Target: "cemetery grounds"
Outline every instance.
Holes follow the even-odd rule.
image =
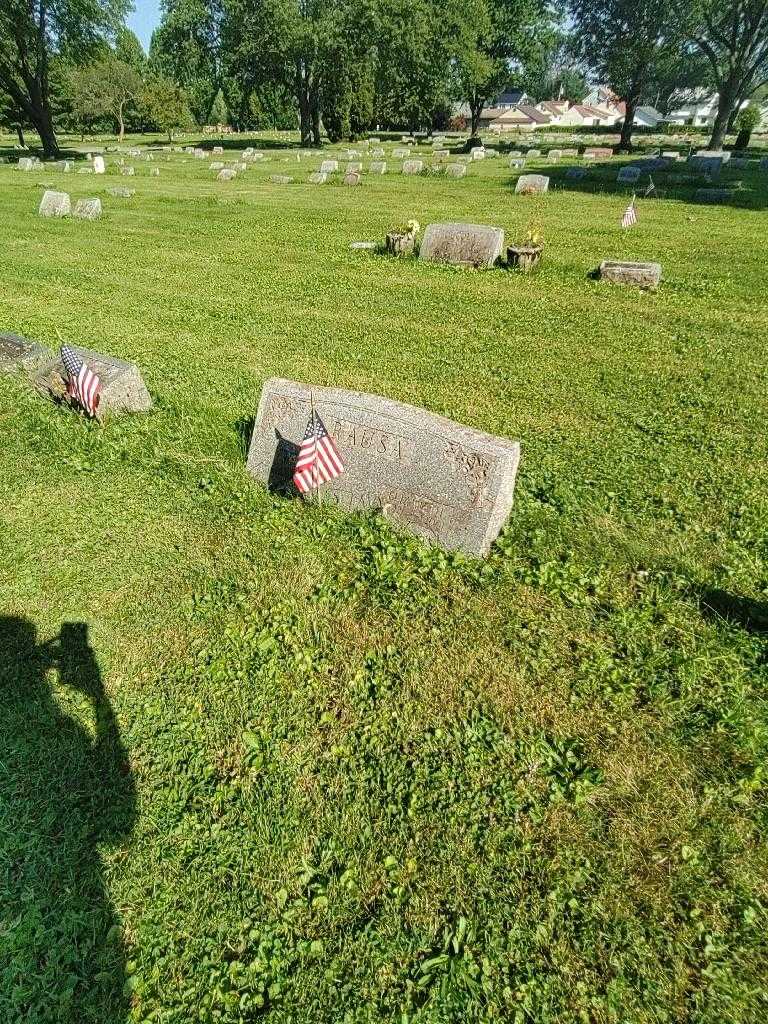
[[[137,362],[156,404],[151,414],[94,423],[44,401],[15,377],[0,377],[2,508],[0,512],[0,1021],[238,1024],[242,1022],[654,1022],[757,1022],[767,1019],[768,519],[766,241],[768,172],[739,171],[745,188],[734,205],[700,206],[682,185],[639,203],[636,229],[618,228],[631,190],[614,184],[618,160],[576,183],[542,159],[525,168],[552,175],[548,196],[516,196],[506,158],[473,163],[465,179],[401,175],[386,142],[389,173],[352,187],[306,184],[321,157],[296,162],[285,141],[267,136],[237,143],[263,148],[268,158],[228,183],[184,153],[136,164],[134,178],[0,168],[0,328],[56,347],[63,340]],[[275,498],[245,474],[245,451],[262,384],[271,375],[382,394],[523,444],[513,515],[486,561],[433,549],[373,515],[344,515],[326,502]],[[462,271],[348,249],[410,219],[498,224],[512,243],[535,224],[547,243],[538,274]],[[605,258],[659,260],[665,280],[656,294],[604,284],[587,276]],[[102,196],[101,221],[44,220],[36,214],[45,183],[79,197]],[[129,200],[105,194],[115,184],[136,189]],[[294,174],[294,185],[270,184],[269,174]]]

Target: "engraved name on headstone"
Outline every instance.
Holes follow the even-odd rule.
[[[395,521],[443,547],[481,556],[487,554],[510,513],[520,452],[519,443],[489,435],[420,409],[377,396],[331,388],[313,388],[289,380],[269,379],[264,385],[249,449],[247,467],[251,475],[279,493],[296,495],[291,476],[313,403],[335,441],[345,462],[346,472],[320,489],[324,500],[331,496],[343,507],[353,509],[379,508]]]
[[[460,223],[437,223],[428,225],[420,248],[419,257],[422,261],[478,268],[492,268],[503,252],[504,240],[504,233],[501,228],[483,225]]]

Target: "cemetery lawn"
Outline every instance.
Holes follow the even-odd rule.
[[[288,166],[280,153],[224,184],[202,162],[178,155],[137,166],[134,178],[0,168],[0,328],[55,346],[65,340],[138,362],[156,405],[150,414],[94,424],[44,401],[16,378],[0,376],[0,689],[0,1020],[9,1024],[237,1024],[253,1021],[566,1024],[748,1024],[768,1017],[768,714],[768,513],[766,233],[768,174],[740,171],[746,189],[737,207],[693,205],[689,188],[639,203],[639,226],[627,234],[617,227],[628,196],[605,176],[567,188],[557,167],[548,197],[515,197],[506,160],[486,161],[461,180],[405,176],[392,172],[356,187],[305,184],[319,158]],[[510,522],[485,562],[442,553],[370,517],[275,498],[246,476],[245,450],[262,383],[271,375],[382,394],[522,442],[521,470]],[[540,273],[464,272],[348,250],[410,218],[499,224],[513,242],[535,221],[547,241]],[[665,281],[656,295],[602,284],[587,277],[603,258],[660,260]],[[36,213],[45,182],[79,197],[102,196],[102,221],[42,220]],[[270,184],[269,173],[297,174],[294,185]],[[105,188],[128,184],[137,194],[115,199]]]

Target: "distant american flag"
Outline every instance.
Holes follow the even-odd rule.
[[[650,174],[649,175],[649,183],[644,193],[644,197],[649,197],[655,190],[655,184]]]
[[[629,228],[637,223],[637,215],[635,207],[635,196],[633,195],[632,199],[623,216],[621,224],[622,228]]]
[[[86,363],[81,360],[70,346],[63,345],[60,352],[62,361],[68,377],[68,395],[76,400],[85,411],[91,416],[95,416],[100,401],[101,383],[99,376],[88,367]]]
[[[298,457],[293,479],[298,490],[303,494],[341,475],[345,468],[339,452],[333,439],[327,431],[318,413],[313,410],[309,419]]]

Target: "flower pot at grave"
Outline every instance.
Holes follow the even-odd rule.
[[[517,269],[524,273],[529,273],[539,264],[543,251],[543,245],[537,246],[509,246],[507,252],[507,261],[510,268]]]
[[[415,245],[415,235],[400,233],[389,233],[386,237],[386,249],[388,253],[400,256],[413,254]]]

